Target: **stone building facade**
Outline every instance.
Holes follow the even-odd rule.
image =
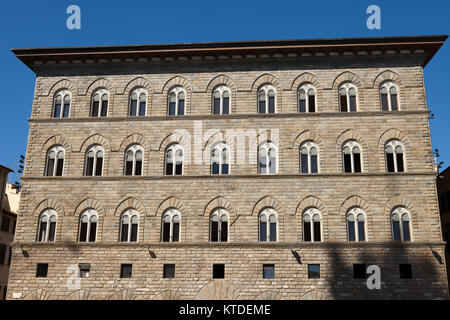
[[[13,53],[36,73],[36,86],[32,110],[21,201],[7,299],[380,299],[447,298],[448,292],[443,240],[441,234],[423,69],[447,38],[444,36],[275,41],[79,48],[15,49]],[[380,289],[368,290],[365,272],[370,265],[380,266],[381,278]],[[217,161],[213,149],[221,154]]]
[[[9,268],[11,261],[12,251],[11,244],[14,240],[14,236],[16,223],[17,214],[19,206],[20,195],[20,191],[11,184],[7,182],[8,178],[8,174],[13,171],[5,166],[0,165],[0,300],[5,300],[6,298],[8,282]]]

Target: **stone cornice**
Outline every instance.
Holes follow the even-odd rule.
[[[102,122],[145,121],[178,121],[201,120],[224,120],[228,119],[269,118],[281,119],[288,118],[311,118],[318,117],[322,118],[327,117],[331,118],[336,117],[356,118],[360,117],[391,116],[401,116],[418,114],[419,115],[425,115],[430,113],[430,110],[414,110],[412,111],[404,111],[386,112],[382,111],[368,112],[334,112],[312,113],[288,113],[266,114],[240,114],[218,115],[204,114],[206,115],[194,115],[172,116],[152,116],[132,117],[128,116],[122,117],[94,117],[72,118],[28,118],[29,122],[51,123],[70,122]]]
[[[154,249],[199,247],[200,248],[240,248],[244,247],[253,248],[274,248],[300,250],[306,248],[314,248],[321,249],[347,247],[369,248],[378,247],[395,249],[398,248],[423,247],[431,247],[436,246],[443,247],[447,244],[442,241],[426,241],[404,242],[380,241],[355,242],[337,241],[311,243],[299,242],[278,242],[272,243],[250,242],[232,242],[222,243],[200,242],[179,242],[175,243],[153,242],[127,243],[113,242],[103,243],[99,242],[93,243],[82,243],[70,241],[61,241],[50,243],[28,242],[13,242],[11,246],[18,249],[33,248],[56,248],[60,247],[67,248],[99,248],[106,247],[129,248],[143,248],[151,250]]]
[[[295,179],[302,178],[306,179],[310,178],[315,179],[319,179],[335,177],[352,178],[365,178],[381,177],[400,178],[420,176],[429,176],[435,177],[438,173],[425,171],[426,172],[413,172],[391,173],[383,172],[361,173],[333,173],[303,174],[299,173],[293,174],[266,174],[238,175],[234,174],[222,175],[190,175],[168,176],[163,175],[153,176],[60,176],[56,177],[42,176],[22,176],[21,180],[31,180],[66,181],[77,181],[81,180],[90,181],[108,181],[127,180],[131,181],[142,180],[173,180],[171,181],[184,180],[211,179],[211,180],[218,179],[230,180],[237,179]]]

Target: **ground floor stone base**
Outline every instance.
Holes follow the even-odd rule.
[[[257,244],[191,244],[187,243],[173,244],[152,243],[142,244],[84,244],[59,242],[50,244],[14,244],[7,298],[12,300],[23,299],[234,299],[426,299],[447,299],[448,292],[443,244],[413,243],[398,244],[388,243],[329,243],[295,244],[291,243]],[[378,265],[381,272],[381,289],[368,290],[365,279],[354,279],[353,264]],[[400,279],[399,264],[412,264],[412,279]],[[213,279],[213,264],[225,264],[225,279]],[[320,279],[308,279],[308,264],[320,264]],[[272,279],[263,279],[263,264],[274,264],[276,276]],[[89,278],[78,278],[78,267],[80,263],[90,264]],[[37,263],[49,264],[47,277],[36,278]],[[121,264],[132,264],[132,278],[120,278]],[[175,264],[175,278],[163,278],[164,264]]]

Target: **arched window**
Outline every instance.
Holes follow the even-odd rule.
[[[213,114],[229,114],[230,112],[230,98],[231,94],[229,89],[228,88],[224,86],[220,86],[214,90],[213,97]]]
[[[141,146],[139,145],[131,145],[127,150],[125,154],[125,175],[142,175],[143,159],[143,150]]]
[[[137,242],[138,240],[139,219],[139,215],[137,211],[133,209],[129,209],[121,216],[120,238],[120,242]]]
[[[183,171],[183,151],[182,147],[178,144],[172,144],[166,149],[165,158],[165,174],[168,175],[182,175]]]
[[[258,168],[260,174],[273,174],[277,173],[277,164],[278,152],[276,147],[273,143],[269,142],[264,142],[259,146],[258,155]]]
[[[96,211],[92,209],[88,209],[82,213],[80,217],[79,229],[79,233],[78,242],[96,242],[97,230],[98,219],[98,215]]]
[[[163,226],[162,227],[162,242],[180,242],[180,229],[181,215],[179,211],[175,209],[169,209],[164,213],[162,221]]]
[[[63,172],[65,153],[65,151],[63,147],[59,146],[54,146],[47,152],[46,163],[45,172],[45,176],[62,176]]]
[[[404,159],[404,149],[402,144],[397,140],[390,140],[385,146],[386,167],[388,172],[405,172]]]
[[[299,88],[298,93],[298,111],[301,113],[316,112],[316,91],[314,87],[310,84],[306,84]]]
[[[147,93],[146,93],[145,89],[141,88],[137,88],[131,93],[130,98],[129,116],[145,116],[146,114]]]
[[[185,104],[186,94],[185,90],[181,87],[175,87],[169,92],[168,99],[168,114],[171,115],[184,115],[185,113]]]
[[[219,208],[214,211],[211,215],[210,220],[210,242],[228,242],[228,226],[229,216],[227,211],[223,209]]]
[[[70,111],[71,96],[70,92],[66,90],[62,90],[57,93],[54,98],[53,114],[53,118],[65,118],[69,117]]]
[[[347,214],[347,223],[348,237],[348,241],[366,241],[366,216],[363,210],[358,207],[354,207],[349,210]]]
[[[357,110],[357,89],[353,84],[349,83],[345,83],[340,87],[339,91],[340,111],[343,112],[356,112]]]
[[[308,242],[321,242],[321,216],[319,211],[315,208],[308,208],[303,214],[303,241]]]
[[[319,169],[318,166],[318,148],[316,144],[312,142],[304,142],[300,147],[300,165],[301,173],[318,173]]]
[[[90,148],[86,154],[85,176],[102,176],[103,166],[104,151],[103,148],[99,145],[95,145]]]
[[[51,209],[47,209],[40,215],[38,229],[38,233],[37,242],[54,242],[55,240],[57,221],[57,214],[55,210]]]
[[[264,242],[268,241],[273,242],[277,241],[277,215],[276,211],[270,208],[266,208],[260,212],[259,217],[259,241]]]
[[[96,91],[93,95],[92,100],[91,113],[91,117],[106,117],[108,113],[108,109],[109,93],[105,89],[101,89]]]
[[[396,242],[411,241],[411,232],[410,215],[406,208],[402,207],[396,207],[392,212],[391,218],[392,220],[392,225],[393,241]]]
[[[229,170],[230,156],[229,150],[226,144],[222,142],[215,144],[211,149],[211,173],[214,174],[229,174]]]
[[[361,148],[356,141],[347,141],[343,146],[342,150],[343,156],[343,166],[344,172],[355,173],[361,172],[362,170],[361,152]]]
[[[270,85],[264,85],[259,89],[258,94],[258,112],[261,114],[271,114],[275,113],[276,107],[276,91],[274,87]]]
[[[399,109],[398,93],[398,89],[396,85],[394,83],[390,82],[385,82],[380,88],[380,94],[382,111],[398,111]]]

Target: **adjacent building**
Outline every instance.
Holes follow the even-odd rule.
[[[449,272],[448,264],[449,260],[450,249],[448,245],[448,241],[450,240],[450,167],[447,167],[446,169],[438,174],[437,181],[437,189],[439,201],[440,208],[441,222],[442,227],[443,237],[447,244],[445,254],[446,252],[447,272],[448,274]]]
[[[10,169],[1,165],[0,166],[0,225],[0,300],[6,299],[8,280],[9,269],[11,262],[11,244],[14,240],[14,236],[18,209],[19,209],[20,191],[11,184],[7,182],[8,173],[13,171]]]
[[[436,174],[432,150],[423,71],[448,36],[395,37],[179,44],[160,45],[14,49],[15,55],[37,74],[16,236],[13,252],[7,299],[444,299],[449,295],[436,189]],[[368,268],[381,271],[381,281],[370,291],[366,282]]]

